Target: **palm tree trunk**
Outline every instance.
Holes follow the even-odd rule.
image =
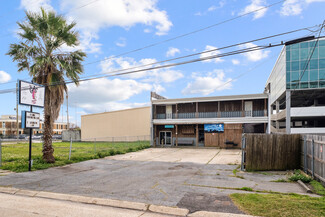
[[[53,125],[53,121],[54,123],[51,113],[51,95],[50,91],[48,87],[46,87],[45,93],[45,97],[44,116],[44,122],[43,141],[43,151],[42,149],[43,155],[43,160],[48,163],[54,163],[55,161],[55,159],[53,155],[54,151],[53,147],[52,146],[52,141]]]

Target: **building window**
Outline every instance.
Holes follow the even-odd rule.
[[[2,122],[2,128],[5,128],[5,122]]]

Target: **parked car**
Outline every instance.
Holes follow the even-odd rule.
[[[39,140],[43,138],[43,135],[41,134],[35,134],[37,135],[33,135],[32,138],[32,139]]]
[[[19,134],[19,139],[24,139],[24,140],[28,139],[28,135],[22,134],[20,136]]]

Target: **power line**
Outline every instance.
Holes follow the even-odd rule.
[[[129,51],[115,55],[111,57],[106,58],[92,62],[84,64],[85,65],[87,65],[100,62],[106,60],[126,55],[132,53],[133,53],[152,47],[162,44],[181,38],[209,29],[229,22],[240,18],[257,12],[274,6],[289,0],[282,0],[269,5],[268,5],[252,11],[245,13],[229,19],[198,29],[193,31],[176,36],[165,40],[147,45],[143,47],[139,48]]]
[[[186,61],[164,65],[153,67],[142,69],[113,74],[105,75],[98,77],[91,78],[81,79],[78,81],[80,82],[98,79],[109,77],[118,76],[137,73],[140,72],[145,71],[149,71],[157,69],[167,68],[182,65],[198,62],[207,60],[217,58],[239,54],[255,51],[261,50],[273,47],[281,46],[284,44],[282,43],[278,43],[280,44],[273,45],[261,46],[257,46],[249,48],[241,49],[236,51],[232,51],[227,53],[215,55],[212,55],[207,57],[194,59]],[[42,84],[45,86],[54,86],[67,84],[71,83],[75,83],[72,81],[69,81],[65,82],[59,82],[48,84]],[[13,92],[16,89],[6,89],[8,90],[4,90],[0,91],[0,94]]]
[[[172,61],[186,58],[194,56],[222,50],[238,46],[259,41],[268,39],[285,35],[294,33],[305,30],[311,31],[310,28],[313,28],[321,26],[319,25],[313,25],[315,26],[306,27],[281,33],[268,36],[256,39],[238,43],[227,46],[222,47],[195,53],[183,56],[165,60],[160,61],[133,67],[125,69],[118,70],[118,72],[127,70],[139,68],[147,66],[154,65],[158,64]],[[101,74],[96,74],[83,77],[84,78],[91,77],[99,75],[101,75],[104,73],[99,73]],[[12,83],[15,83],[15,81],[11,81],[13,82],[8,82],[0,84],[1,85]],[[115,72],[117,71],[112,71],[114,72],[107,72],[103,74],[106,74]]]

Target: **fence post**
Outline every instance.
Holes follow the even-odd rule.
[[[314,164],[314,139],[312,139],[312,166],[311,164],[312,170],[312,178],[314,178],[314,174],[315,172],[314,169],[315,171]]]
[[[244,134],[242,134],[242,158],[241,167],[241,171],[244,171],[245,169],[244,165],[245,163],[245,155],[246,141]]]
[[[2,165],[2,149],[1,138],[0,141],[0,168]]]
[[[72,137],[70,135],[70,143],[69,156],[69,162],[71,158],[71,156],[72,142]]]
[[[308,168],[307,161],[307,142],[306,135],[304,135],[304,171],[306,174],[308,170],[306,169]]]

